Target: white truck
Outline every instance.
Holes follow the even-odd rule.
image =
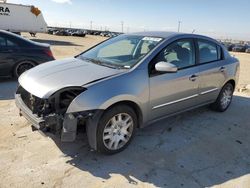
[[[14,4],[6,3],[6,0],[0,0],[0,29],[17,33],[24,32],[35,33],[42,32],[46,32],[47,30],[47,25],[44,19],[41,11],[37,8],[33,6],[30,6],[18,4]]]

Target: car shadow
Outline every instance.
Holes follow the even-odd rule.
[[[52,40],[40,39],[31,39],[32,41],[41,43],[45,43],[56,46],[82,46],[84,45],[79,45],[71,42],[65,41]]]
[[[18,86],[18,84],[17,79],[11,78],[1,78],[0,81],[0,100],[7,100],[14,99],[16,90]]]
[[[50,135],[63,153],[70,159],[66,162],[99,178],[107,180],[114,174],[119,174],[126,178],[130,184],[138,184],[138,181],[150,183],[158,187],[208,187],[220,184],[232,179],[238,178],[250,173],[250,122],[249,110],[250,108],[250,98],[245,97],[235,96],[231,106],[225,113],[219,113],[211,111],[206,107],[204,107],[170,118],[161,121],[138,131],[130,146],[122,152],[117,154],[108,156],[90,151],[85,134],[79,134],[75,143],[61,143],[57,136]]]

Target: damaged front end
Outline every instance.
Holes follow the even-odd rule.
[[[86,90],[85,88],[81,87],[71,87],[62,89],[58,91],[52,95],[47,99],[43,99],[35,96],[28,92],[22,87],[20,85],[16,93],[16,104],[20,111],[20,115],[22,115],[32,123],[34,128],[44,131],[49,131],[59,135],[61,135],[61,140],[65,142],[70,142],[75,140],[76,136],[77,128],[77,124],[80,122],[85,123],[83,122],[93,115],[93,112],[89,111],[72,113],[67,113],[67,110],[72,101],[80,94]]]

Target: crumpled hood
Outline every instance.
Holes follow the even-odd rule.
[[[59,90],[66,87],[77,86],[82,86],[88,83],[120,73],[126,71],[124,70],[114,69],[102,66],[76,58],[69,58],[71,59],[57,60],[42,64],[26,72],[19,77],[19,82],[22,87],[29,92],[34,95],[40,98],[47,98],[54,93]]]

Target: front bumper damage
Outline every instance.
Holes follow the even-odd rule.
[[[16,92],[15,99],[16,105],[19,109],[20,116],[24,116],[29,122],[31,122],[33,127],[38,130],[45,132],[49,131],[56,134],[56,135],[60,135],[61,141],[66,142],[71,142],[76,139],[77,127],[80,121],[82,126],[82,124],[87,124],[87,122],[91,122],[94,120],[89,120],[95,115],[96,111],[95,110],[91,111],[71,113],[66,113],[66,109],[63,114],[60,110],[62,109],[54,110],[58,108],[51,107],[53,105],[48,105],[46,100],[41,99],[37,98],[23,89],[24,88],[19,88],[17,94]],[[94,149],[95,147],[95,143],[92,144],[90,143]],[[93,135],[95,133],[89,133]],[[50,109],[46,109],[46,107],[49,108]]]
[[[65,114],[63,117],[55,114],[51,114],[45,117],[39,117],[35,114],[33,114],[31,110],[26,106],[21,97],[20,94],[16,94],[15,99],[16,105],[19,109],[19,112],[20,116],[24,116],[28,121],[32,123],[32,125],[35,129],[40,130],[45,132],[49,130],[54,133],[61,136],[61,141],[66,142],[70,142],[74,141],[76,137],[77,129],[78,118],[73,116],[72,114]]]

